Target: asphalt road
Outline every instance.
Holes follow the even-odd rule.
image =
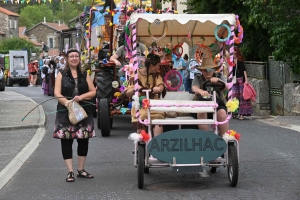
[[[287,199],[296,200],[300,199],[300,164],[300,133],[298,132],[269,125],[256,120],[231,120],[231,128],[241,133],[240,152],[240,164],[239,181],[237,187],[233,188],[229,186],[226,168],[219,168],[216,173],[204,178],[198,174],[192,175],[185,175],[173,174],[170,168],[158,169],[150,169],[150,173],[145,175],[145,189],[141,190],[137,189],[137,171],[133,166],[133,142],[127,139],[128,135],[132,132],[129,116],[116,116],[110,137],[102,138],[100,132],[96,127],[97,137],[90,140],[90,147],[85,169],[95,175],[95,179],[78,179],[73,183],[67,183],[65,179],[67,171],[62,158],[59,140],[51,138],[55,119],[56,100],[52,100],[43,104],[44,111],[48,112],[46,134],[39,146],[22,167],[11,180],[0,192],[0,200],[59,199],[127,199],[141,200],[166,199],[252,199]],[[32,88],[7,87],[6,89],[26,95],[38,103],[49,97],[43,96],[40,87]],[[76,155],[76,142],[74,142],[74,155]],[[73,169],[76,169],[76,162]]]

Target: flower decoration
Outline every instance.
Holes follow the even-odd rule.
[[[133,140],[134,142],[135,143],[142,140],[142,135],[137,133],[131,133],[128,137],[129,140]]]
[[[117,93],[114,93],[114,97],[117,97],[118,98],[122,96],[123,95],[119,92],[115,92]]]
[[[230,61],[230,58],[226,58],[227,63],[231,66],[235,66],[236,64],[235,63]]]
[[[132,108],[132,102],[129,102],[128,105],[127,109],[128,108],[130,111]]]
[[[120,92],[123,93],[124,93],[125,89],[125,86],[123,84],[119,89]]]
[[[153,10],[151,7],[147,6],[145,10],[147,13],[154,11]]]
[[[146,98],[145,97],[142,101],[142,105],[143,109],[148,109],[150,104],[149,100]]]
[[[168,48],[163,48],[163,51],[167,54],[171,54],[172,52],[173,51]]]
[[[150,138],[149,134],[147,134],[145,130],[141,130],[141,134],[142,138],[143,141],[147,142]]]
[[[91,74],[91,70],[87,70],[87,72],[90,76]]]
[[[125,76],[124,78],[123,76],[118,79],[122,82],[126,81]]]
[[[135,143],[139,141],[145,141],[145,142],[149,141],[150,137],[149,134],[146,133],[145,130],[142,130],[140,134],[136,133],[131,133],[128,137],[129,140],[133,140],[134,142]]]
[[[243,36],[243,28],[240,24],[239,17],[240,16],[236,15],[236,23],[238,30],[238,34],[237,38],[234,34],[234,41],[236,44],[240,44],[242,42]]]
[[[239,107],[239,100],[235,98],[234,98],[230,100],[226,103],[226,106],[229,112],[235,112]]]
[[[112,101],[112,103],[117,103],[118,99],[119,98],[113,98]]]
[[[127,108],[122,107],[120,110],[120,111],[124,116],[126,114],[127,110]]]
[[[229,130],[223,135],[223,139],[226,141],[231,140],[235,140],[240,141],[240,139],[241,135],[234,130]]]

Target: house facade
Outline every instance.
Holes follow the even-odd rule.
[[[12,37],[18,37],[19,35],[19,26],[18,24],[19,14],[12,12],[2,7],[0,7],[0,39]]]
[[[23,38],[29,41],[36,47],[40,49],[42,49],[42,43],[40,43],[35,40],[31,40],[31,38],[29,38],[29,37],[25,35],[26,29],[26,27],[19,27],[19,38]]]
[[[52,56],[53,55],[58,55],[61,53],[60,48],[60,43],[61,41],[59,32],[63,31],[61,30],[70,29],[64,24],[56,23],[42,22],[25,31],[25,35],[30,38],[31,41],[36,41],[36,42],[44,44],[48,52],[48,55]]]

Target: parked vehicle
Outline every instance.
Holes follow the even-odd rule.
[[[6,85],[12,87],[14,83],[19,83],[20,86],[28,86],[29,82],[28,81],[29,72],[28,71],[28,55],[26,50],[12,50],[10,51],[9,52],[9,66],[7,74],[6,83]]]
[[[0,91],[4,91],[5,89],[5,79],[4,72],[4,68],[0,67]]]

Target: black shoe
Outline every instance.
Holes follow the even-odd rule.
[[[91,174],[90,174],[83,169],[82,170],[78,171],[80,170],[77,170],[77,177],[86,178],[93,178],[95,177]]]
[[[74,182],[75,178],[74,177],[74,173],[73,172],[69,172],[66,179],[67,182]]]

